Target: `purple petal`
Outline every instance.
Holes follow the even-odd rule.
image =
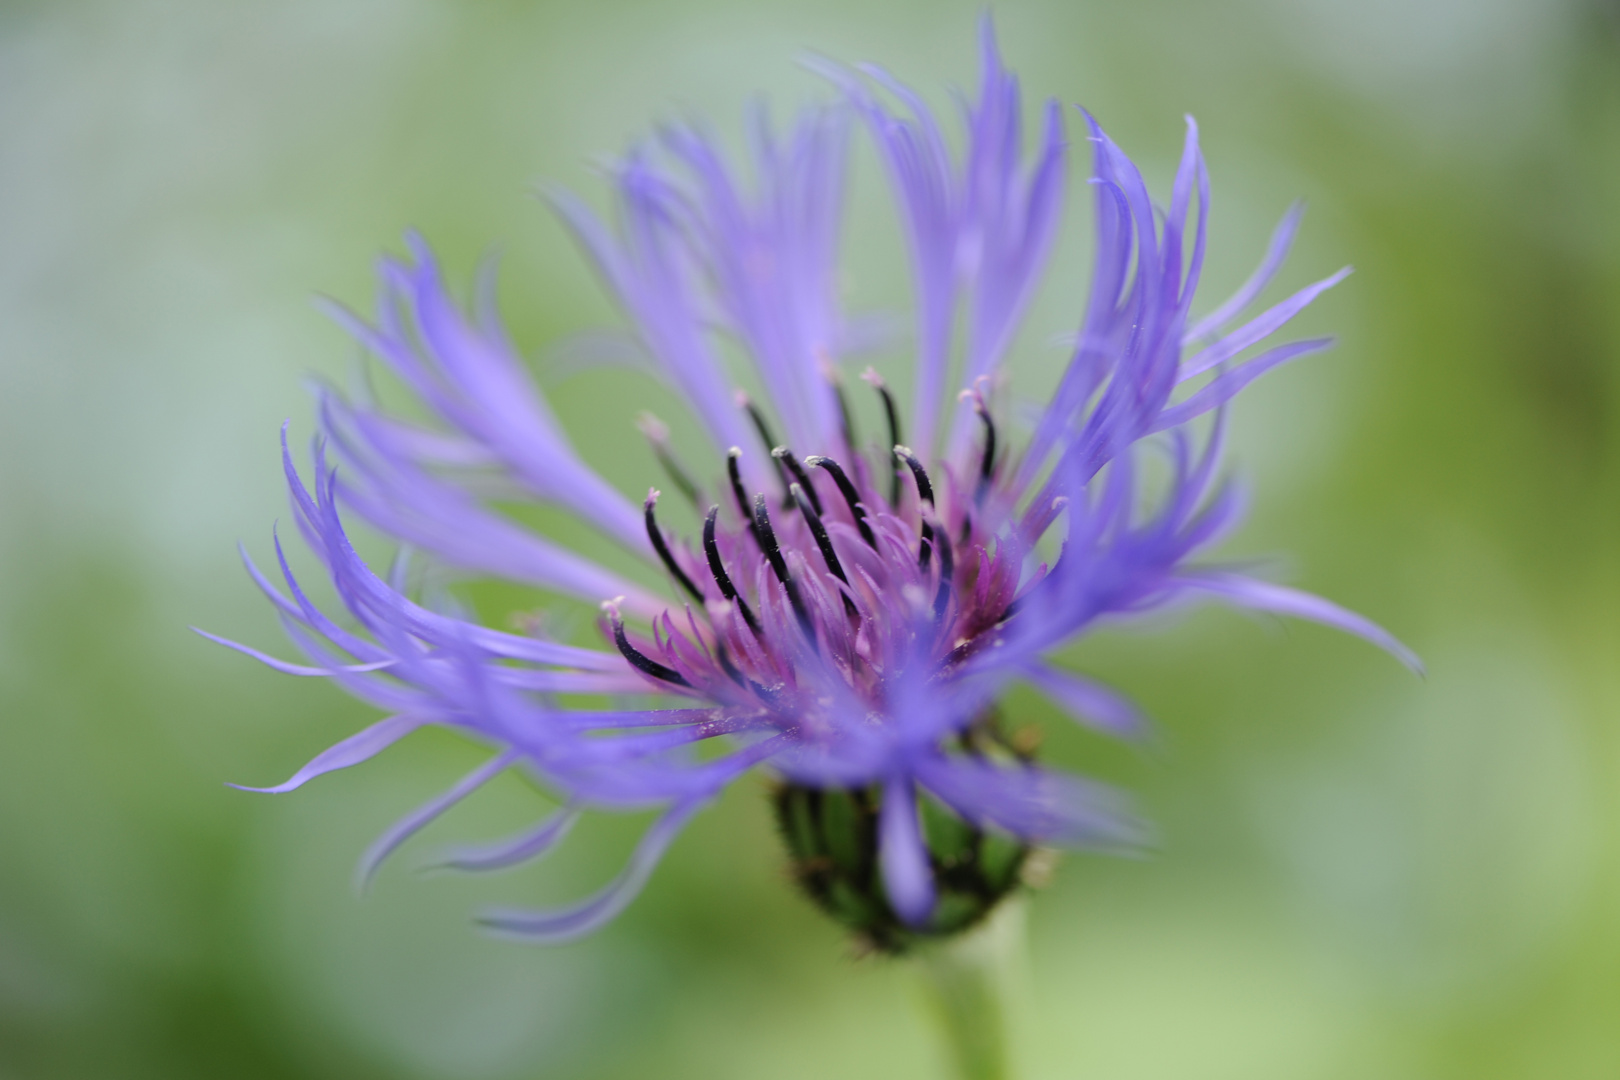
[[[1245,349],[1265,339],[1278,330],[1311,303],[1322,293],[1344,280],[1353,270],[1349,266],[1336,273],[1301,290],[1248,323],[1199,352],[1181,365],[1177,381],[1186,381],[1235,357]]]
[[[1181,403],[1164,409],[1150,428],[1150,432],[1160,432],[1179,426],[1229,401],[1246,386],[1271,369],[1299,357],[1331,347],[1335,338],[1321,338],[1292,343],[1272,349],[1230,371],[1221,374]]]
[[[545,911],[501,909],[486,912],[478,921],[496,932],[543,944],[561,943],[589,934],[615,917],[632,901],[643,887],[670,844],[705,801],[696,800],[675,806],[655,822],[642,837],[625,868],[609,885],[591,897],[579,903]]]
[[[515,763],[521,757],[517,751],[509,749],[497,755],[474,770],[446,791],[403,817],[377,838],[362,856],[356,868],[356,888],[362,892],[367,888],[383,862],[407,840],[459,802]]]
[[[1184,344],[1192,344],[1218,331],[1252,302],[1271,280],[1286,258],[1303,216],[1304,204],[1295,202],[1276,227],[1270,239],[1266,253],[1259,267],[1234,295],[1191,328],[1184,337]]]
[[[253,658],[282,673],[305,677],[327,677],[334,674],[334,669],[294,664],[269,655],[253,648],[195,627],[189,627],[192,631],[209,640]],[[339,670],[358,673],[375,671],[393,666],[398,661],[391,659],[362,664],[340,665]]]
[[[1385,650],[1416,674],[1423,676],[1426,670],[1419,657],[1386,630],[1369,620],[1312,594],[1270,583],[1234,575],[1188,575],[1177,579],[1178,583],[1220,595],[1244,607],[1306,619],[1336,628],[1362,638]]]
[[[886,894],[894,910],[906,924],[917,928],[925,925],[933,910],[935,899],[932,873],[921,831],[915,794],[910,779],[892,780],[885,785],[879,821],[879,855]]]
[[[964,818],[982,825],[994,825],[1024,840],[1065,846],[1115,850],[1136,848],[1146,841],[1145,827],[1130,811],[1124,797],[1112,788],[1034,766],[1002,767],[973,759],[934,757],[917,763],[918,780]]]
[[[568,807],[558,811],[535,828],[529,829],[515,837],[490,844],[457,846],[446,851],[434,867],[470,871],[492,871],[534,859],[548,852],[564,839],[580,818],[581,812],[576,808]]]
[[[1152,733],[1145,716],[1129,699],[1109,687],[1079,675],[1054,668],[1043,662],[1034,662],[1021,667],[1019,674],[1085,726],[1129,740],[1142,740]]]
[[[295,790],[310,780],[326,773],[356,765],[368,760],[425,724],[425,720],[412,716],[394,716],[383,720],[340,742],[319,754],[283,783],[272,787],[259,788],[236,784],[227,785],[244,791],[277,794]]]

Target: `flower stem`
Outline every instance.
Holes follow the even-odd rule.
[[[945,1053],[956,1080],[1011,1080],[1014,1076],[1011,1030],[1015,999],[1019,997],[1025,968],[1025,907],[1022,899],[1014,898],[1002,903],[985,923],[969,933],[919,952],[917,958],[925,1006],[941,1035]]]

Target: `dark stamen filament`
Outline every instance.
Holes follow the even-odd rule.
[[[803,489],[815,511],[818,515],[824,512],[821,500],[803,467],[786,446],[779,446],[771,451],[773,458],[786,468],[793,478]]]
[[[716,538],[716,521],[719,509],[717,505],[710,508],[706,517],[704,528],[704,547],[710,569],[723,597],[737,606],[739,613],[749,628],[757,637],[760,633],[760,626],[754,614],[731,581],[721,558]]]
[[[931,508],[936,506],[931,482],[922,463],[909,448],[897,444],[893,450],[894,456],[909,467],[917,486],[919,499]],[[934,531],[925,513],[921,525],[921,541],[919,553],[919,565],[924,571],[928,568],[935,535]]]
[[[997,434],[995,425],[982,397],[975,394],[974,399],[975,409],[985,428],[985,439],[975,500],[982,500],[984,494],[991,483],[997,447]]]
[[[862,538],[872,549],[877,550],[875,535],[867,521],[867,515],[858,493],[840,465],[831,459],[816,454],[805,459],[805,464],[813,468],[819,467],[830,474],[845,500]]]
[[[909,467],[916,482],[920,499],[932,507],[936,504],[931,482],[922,463],[910,448],[902,445],[895,445],[893,449],[895,455]]]
[[[656,552],[677,583],[682,587],[698,602],[702,603],[705,598],[703,593],[676,561],[656,521],[655,508],[659,493],[655,488],[649,495],[644,505],[644,515],[647,534]]]
[[[864,377],[880,396],[883,403],[889,434],[890,445],[895,445],[901,442],[902,437],[897,408],[892,394],[882,379],[870,368]],[[894,463],[889,500],[891,507],[898,505],[901,483],[898,463]]]
[[[948,536],[948,529],[943,526],[935,532],[934,539],[939,551],[940,571],[940,580],[934,603],[934,613],[936,620],[942,619],[948,606],[954,584],[954,555],[953,548]]]
[[[676,458],[669,443],[669,431],[666,425],[653,414],[644,412],[636,421],[638,427],[646,438],[657,460],[678,491],[696,507],[700,498],[698,485]]]
[[[739,686],[748,688],[748,681],[732,661],[723,642],[717,639],[715,643],[715,653],[718,664],[729,679]]]
[[[737,395],[738,404],[747,412],[757,433],[765,449],[769,454],[777,444],[769,425],[761,410],[740,390]],[[773,464],[782,487],[785,492],[790,481],[783,467],[782,461],[773,455]],[[785,505],[791,505],[790,499]]]
[[[790,490],[819,548],[829,572],[847,587],[849,581],[818,513],[807,497],[808,492],[798,484],[793,484]],[[859,612],[849,596],[841,592],[846,613],[852,617],[859,618]]]
[[[767,502],[763,494],[754,496],[754,520],[757,536],[773,571],[784,588],[791,607],[806,637],[814,648],[816,643],[813,624],[795,583],[792,579],[768,516]]]
[[[834,393],[840,416],[841,431],[847,448],[853,452],[856,446],[854,426],[847,398],[841,380],[834,374],[830,372],[827,377]]]
[[[691,684],[678,671],[657,662],[646,656],[633,647],[627,639],[622,620],[616,612],[610,610],[609,614],[613,629],[615,643],[621,653],[630,664],[638,670],[654,678],[680,686],[690,688]]]
[[[740,448],[732,447],[728,453],[727,467],[730,486],[740,514],[757,543],[759,543],[759,535],[752,519],[750,505],[741,479],[739,462],[742,452]]]

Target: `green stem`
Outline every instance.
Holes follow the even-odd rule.
[[[940,1035],[956,1080],[1011,1080],[1014,1076],[1011,1029],[1015,999],[1020,996],[1025,966],[1025,908],[1022,899],[1014,898],[1002,903],[985,923],[969,933],[918,952],[917,956],[925,1005]]]

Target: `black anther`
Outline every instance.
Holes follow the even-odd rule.
[[[717,639],[715,643],[716,659],[723,672],[739,687],[748,688],[748,682],[732,660],[723,642]]]
[[[924,466],[911,449],[902,445],[895,445],[893,451],[896,457],[909,467],[917,486],[920,499],[933,506],[935,502],[932,485]]]
[[[809,493],[798,484],[793,484],[790,490],[819,548],[829,572],[847,587],[849,581],[818,513],[807,497]],[[847,593],[840,592],[847,614],[859,618],[858,610]]]
[[[724,598],[737,606],[739,613],[749,628],[757,637],[760,633],[760,626],[754,614],[733,584],[723,564],[716,539],[716,521],[719,509],[717,505],[710,508],[706,517],[704,528],[704,548],[711,572]]]
[[[616,612],[611,612],[610,617],[612,624],[615,643],[621,653],[630,664],[638,670],[654,678],[684,687],[691,688],[691,684],[678,671],[657,662],[646,656],[633,647],[627,639],[622,620]]]
[[[815,642],[814,627],[801,595],[790,575],[783,555],[769,519],[767,501],[763,495],[756,495],[754,502],[754,519],[757,537],[774,572],[786,592],[791,607],[807,638],[814,648]]]
[[[841,431],[846,447],[853,452],[856,445],[853,421],[848,402],[841,380],[833,375],[829,375],[828,380],[833,390],[838,408],[840,417]]]
[[[982,500],[984,494],[991,483],[997,447],[997,434],[995,425],[982,397],[976,394],[973,398],[975,409],[985,428],[985,439],[975,500]]]
[[[940,579],[934,602],[934,613],[936,620],[942,619],[948,606],[954,584],[954,557],[953,548],[948,536],[948,530],[942,527],[933,536],[939,551]]]
[[[655,506],[659,494],[655,489],[649,495],[644,504],[644,516],[647,534],[656,552],[678,584],[684,588],[700,604],[705,598],[702,592],[675,560],[656,521],[655,514]]]
[[[637,425],[647,439],[656,458],[678,491],[696,507],[700,504],[700,491],[697,484],[675,456],[669,444],[667,426],[652,413],[643,413],[637,421]]]
[[[738,447],[732,447],[728,453],[727,466],[729,482],[739,512],[757,543],[759,542],[759,535],[752,519],[749,501],[741,479],[739,462],[742,452]]]
[[[854,486],[839,464],[831,459],[820,455],[813,455],[805,459],[805,464],[813,468],[819,467],[830,474],[845,500],[862,538],[869,546],[876,550],[877,546],[875,535],[868,523],[866,511]]]
[[[739,391],[737,401],[749,416],[766,452],[770,453],[777,444],[772,431],[762,411],[744,394]],[[773,464],[784,492],[790,482],[783,467],[783,463],[773,455]]]
[[[918,489],[919,499],[931,507],[935,506],[934,494],[930,480],[922,463],[910,449],[902,445],[896,445],[893,452],[896,457],[907,465],[912,473]],[[929,565],[931,550],[934,545],[935,533],[926,516],[924,516],[921,525],[921,541],[919,553],[919,567],[926,571]]]
[[[890,446],[901,443],[902,437],[897,408],[891,392],[881,378],[869,371],[867,380],[881,397],[890,438]],[[901,481],[897,465],[892,474],[889,500],[891,507],[898,505]]]
[[[784,446],[778,446],[771,451],[772,457],[778,461],[779,465],[784,465],[793,478],[804,490],[817,514],[823,513],[823,507],[819,496],[804,469],[788,448]]]

